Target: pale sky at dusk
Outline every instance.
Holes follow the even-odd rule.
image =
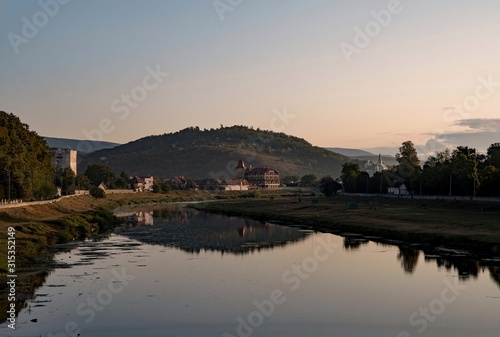
[[[449,146],[468,145],[483,151],[492,143],[500,141],[500,2],[493,0],[414,1],[376,0],[344,1],[336,0],[219,0],[219,13],[211,0],[140,1],[124,0],[48,0],[32,1],[0,0],[0,109],[17,115],[34,130],[45,136],[85,139],[85,132],[105,125],[104,140],[123,143],[149,135],[173,132],[191,126],[208,128],[238,124],[277,130],[303,138],[318,146],[361,148],[394,147],[407,140],[422,145],[435,138]],[[363,31],[368,27],[367,43],[361,45],[357,27]],[[348,60],[342,50],[348,44],[357,50]],[[150,76],[150,72],[158,68],[169,76]],[[122,95],[133,94],[141,99],[125,102]],[[45,14],[40,3],[53,3],[48,7],[51,15]],[[379,17],[383,24],[377,23],[374,12],[391,14]],[[35,34],[26,27],[26,22],[37,30]],[[431,152],[435,147],[429,146],[425,152]]]

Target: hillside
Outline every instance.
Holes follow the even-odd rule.
[[[50,137],[43,137],[50,148],[67,148],[80,151],[81,152],[92,152],[104,149],[113,148],[121,144],[101,141],[82,140],[61,138]],[[85,142],[85,145],[78,145],[82,143],[80,142]]]
[[[314,146],[302,139],[284,134],[268,131],[256,130],[243,126],[234,126],[207,130],[201,130],[197,127],[192,127],[173,133],[146,137],[114,148],[97,151],[82,158],[79,169],[82,173],[89,164],[95,164],[99,163],[109,165],[117,174],[123,170],[132,175],[151,175],[163,177],[170,177],[176,175],[183,175],[193,178],[231,178],[238,159],[243,159],[247,165],[270,167],[278,171],[282,177],[289,175],[301,175],[313,173],[320,177],[327,175],[338,176],[341,170],[341,165],[350,159],[342,155]]]
[[[363,156],[375,156],[375,154],[363,150],[357,149],[343,148],[334,147],[330,148],[326,148],[326,149],[331,151],[337,153],[350,157]]]

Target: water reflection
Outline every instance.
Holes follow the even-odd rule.
[[[34,306],[44,306],[47,301],[38,297],[43,297],[43,295],[38,295],[36,300],[34,296],[36,290],[43,285],[52,270],[50,271],[45,271],[29,274],[21,274],[16,280],[16,292],[15,301],[16,317],[22,309],[28,308],[28,301]],[[8,293],[6,277],[0,277],[0,323],[7,321],[7,311],[10,304],[7,294]]]
[[[271,249],[275,247],[279,247],[305,239],[311,232],[292,227],[277,225],[267,222],[263,222],[247,219],[210,214],[192,209],[179,207],[137,213],[133,215],[129,214],[123,217],[122,213],[116,214],[123,219],[124,223],[117,232],[142,242],[178,248],[189,253],[198,253],[202,251],[217,251],[222,253],[245,254],[264,249]],[[148,225],[136,220],[141,218],[141,214],[152,214],[153,221],[149,222],[155,225]]]
[[[363,238],[344,237],[344,241],[343,244],[344,250],[349,251],[355,251],[359,250],[362,245],[366,245],[370,242],[368,241],[370,240]]]
[[[399,260],[402,267],[405,272],[406,273],[410,274],[414,273],[415,270],[417,265],[420,253],[420,251],[412,247],[406,246],[399,246],[399,252],[397,258]]]
[[[488,267],[490,274],[490,275],[493,281],[500,287],[500,267],[498,266],[490,266]]]

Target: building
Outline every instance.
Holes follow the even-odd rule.
[[[184,176],[174,176],[171,180],[171,185],[176,189],[184,189],[188,187],[189,179],[188,179]]]
[[[235,169],[235,175],[236,179],[245,179],[245,175],[247,171],[247,169],[243,161],[243,160],[240,159]]]
[[[54,154],[54,165],[59,168],[69,168],[73,171],[76,176],[77,174],[77,150],[72,150],[68,148],[63,149],[55,148],[50,149]]]
[[[280,185],[279,173],[272,169],[266,167],[260,168],[252,168],[252,166],[246,167],[243,160],[239,160],[237,165],[235,168],[235,172],[236,180],[246,180],[249,186],[249,190],[253,185],[253,188],[270,189],[278,189]]]
[[[142,178],[144,182],[144,191],[151,191],[153,190],[154,180],[153,176],[148,176],[150,177],[142,177]]]
[[[409,193],[405,184],[404,183],[402,184],[398,182],[393,182],[388,188],[388,194],[399,195],[408,195]]]
[[[280,180],[278,171],[265,167],[263,168],[254,168],[246,172],[245,177],[249,184],[255,185],[259,188],[266,189],[278,189],[280,186]]]
[[[232,180],[224,180],[218,185],[220,190],[229,191],[245,191],[249,190],[249,183],[247,180],[243,179],[236,179]]]
[[[130,177],[129,182],[128,180],[127,188],[132,189],[136,191],[143,191],[145,183],[143,179],[137,176],[132,176],[134,177]]]
[[[381,154],[379,154],[377,163],[373,163],[371,160],[367,160],[364,165],[364,171],[368,173],[370,175],[368,176],[372,176],[376,173],[380,173],[385,170],[387,170],[387,166],[383,163],[382,159]]]
[[[147,191],[152,191],[154,183],[154,179],[152,176],[148,177],[144,177],[134,176],[130,178],[128,182],[127,187],[127,188],[132,189],[136,191],[142,192]]]

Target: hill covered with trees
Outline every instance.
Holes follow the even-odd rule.
[[[150,175],[164,177],[170,177],[176,175],[183,175],[192,178],[228,178],[234,176],[234,169],[239,159],[243,159],[247,165],[252,165],[256,167],[269,167],[278,171],[281,176],[312,174],[319,176],[331,175],[337,177],[340,173],[342,164],[351,160],[347,157],[312,145],[303,139],[276,132],[260,130],[244,126],[221,127],[217,129],[206,129],[202,130],[197,127],[190,127],[174,133],[146,137],[111,149],[101,150],[83,157],[79,167],[83,172],[89,164],[104,164],[109,166],[117,173],[125,171],[133,175]]]
[[[0,111],[0,199],[20,199],[29,200],[33,197],[35,199],[42,199],[51,198],[57,193],[53,184],[54,169],[53,164],[53,155],[46,143],[44,139],[35,132],[29,130],[29,126],[21,122],[17,116]]]

